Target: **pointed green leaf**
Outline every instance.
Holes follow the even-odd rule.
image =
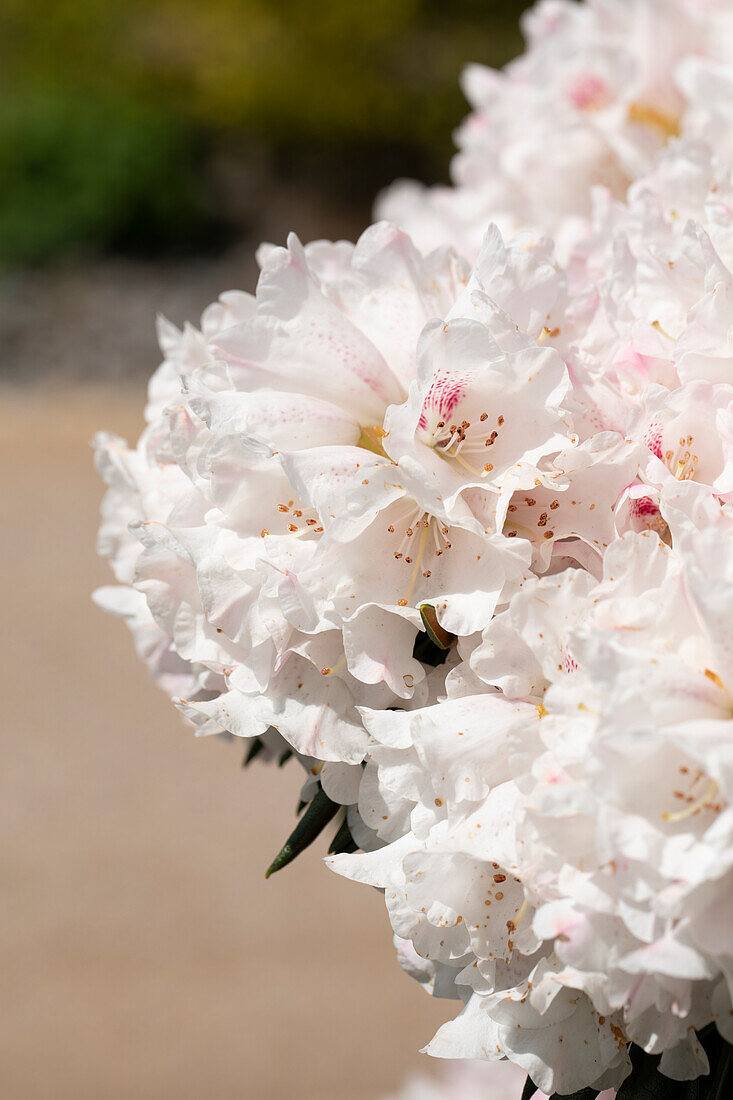
[[[352,853],[358,850],[358,846],[352,838],[346,819],[345,819],[336,833],[328,849],[328,854],[333,854]]]
[[[246,768],[251,763],[264,748],[264,744],[260,738],[255,738],[250,745],[248,749],[241,767]]]
[[[419,609],[425,629],[432,643],[441,650],[448,650],[455,637],[443,628],[438,621],[435,609],[432,605],[426,603],[421,605]]]
[[[733,1095],[733,1047],[728,1043],[722,1040],[722,1049],[715,1065],[713,1059],[711,1050],[707,1050],[711,1063],[711,1082],[708,1100],[724,1100]]]
[[[278,767],[283,767],[286,762],[293,756],[293,750],[288,748],[283,751],[280,756],[278,762]]]
[[[535,1095],[537,1088],[531,1078],[527,1076],[523,1089],[520,1100],[530,1100]]]
[[[288,839],[265,873],[266,878],[281,869],[293,860],[319,836],[323,829],[333,818],[340,808],[339,804],[332,801],[319,786],[316,794]]]

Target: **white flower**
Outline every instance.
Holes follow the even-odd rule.
[[[683,1079],[706,1071],[708,1062],[693,1033],[715,1019],[727,1035],[731,999],[728,983],[729,917],[733,900],[733,812],[731,808],[733,704],[725,685],[733,670],[728,626],[733,596],[733,519],[690,483],[661,504],[676,548],[672,552],[651,532],[620,538],[606,553],[601,583],[576,568],[528,584],[496,615],[470,653],[473,693],[409,713],[364,714],[373,742],[359,804],[361,817],[388,845],[365,855],[332,857],[331,865],[350,877],[383,887],[394,930],[424,958],[449,971],[466,1007],[454,1022],[443,1026],[428,1050],[439,1057],[507,1057],[524,1067],[542,1090],[568,1092],[586,1085],[618,1085],[628,1071],[627,1041],[663,1055],[661,1071]],[[372,767],[385,798],[376,802],[366,777]]]
[[[287,249],[266,249],[256,299],[231,293],[205,313],[202,333],[159,326],[167,357],[151,387],[150,425],[134,453],[119,442],[100,439],[100,461],[112,486],[102,544],[122,580],[142,596],[169,649],[196,672],[196,691],[177,694],[176,703],[202,732],[226,731],[251,738],[276,728],[304,757],[358,764],[367,743],[355,704],[380,708],[401,700],[420,706],[428,700],[425,667],[411,655],[424,604],[430,604],[447,632],[468,635],[488,621],[499,598],[521,580],[529,564],[529,549],[502,538],[496,511],[504,481],[514,487],[554,478],[548,457],[573,445],[573,432],[559,404],[568,384],[558,353],[535,345],[561,298],[561,280],[546,246],[507,249],[494,230],[472,278],[449,251],[422,258],[404,234],[385,224],[369,229],[356,246],[320,242],[305,249],[292,237]],[[496,457],[493,471],[471,469],[473,437],[462,421],[452,442],[438,427],[404,430],[417,408],[430,409],[446,386],[460,392],[455,415],[475,412],[477,440]],[[480,428],[486,407],[492,410],[492,431]],[[523,411],[538,410],[524,427]],[[524,333],[507,309],[532,331]]]
[[[97,437],[98,466],[107,486],[99,544],[118,581],[95,598],[130,625],[140,656],[197,732],[253,738],[270,760],[293,749],[307,776],[302,797],[340,812],[351,839],[327,860],[339,874],[383,890],[401,966],[432,994],[463,1005],[426,1048],[437,1057],[514,1063],[546,1093],[620,1087],[640,1046],[669,1078],[692,1079],[709,1070],[705,1027],[733,1041],[733,258],[733,21],[727,0],[591,0],[583,5],[547,0],[526,18],[529,52],[499,75],[474,67],[466,75],[474,113],[461,130],[454,188],[419,196],[407,185],[383,201],[427,239],[454,244],[476,263],[471,268],[447,247],[423,255],[404,232],[382,221],[357,241],[261,247],[257,294],[230,291],[204,313],[200,330],[158,325],[165,360],[151,382],[145,431],[134,450],[112,436]]]
[[[630,183],[649,168],[657,151],[680,130],[706,138],[720,147],[728,139],[733,103],[731,14],[725,3],[704,6],[692,0],[590,0],[582,4],[545,0],[523,16],[527,51],[499,73],[474,64],[464,70],[462,86],[473,111],[456,132],[459,151],[451,164],[452,187],[425,188],[400,180],[377,202],[377,214],[403,225],[423,249],[450,242],[469,258],[477,256],[486,224],[494,220],[509,235],[526,228],[553,235],[563,256],[588,229],[592,189],[599,184],[621,199]]]

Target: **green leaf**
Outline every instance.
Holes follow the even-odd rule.
[[[527,1076],[523,1089],[520,1100],[530,1100],[535,1094],[537,1090],[537,1087],[529,1076]]]
[[[711,1082],[707,1100],[725,1100],[733,1095],[733,1047],[728,1043],[722,1040],[722,1050],[715,1066],[713,1063],[711,1050],[706,1051],[711,1061]]]
[[[264,748],[264,744],[260,738],[255,738],[250,745],[248,749],[242,764],[242,767],[246,768],[259,754]]]
[[[332,801],[319,785],[316,794],[288,839],[267,870],[265,876],[267,878],[291,862],[315,840],[340,809],[339,804]]]
[[[447,657],[449,651],[438,646],[432,641],[426,631],[421,631],[416,635],[413,651],[413,657],[423,663],[436,667],[443,664]]]
[[[328,849],[328,854],[352,853],[358,850],[358,846],[352,838],[346,819],[345,819],[336,833]]]
[[[293,750],[288,748],[283,751],[280,756],[278,762],[278,767],[283,767],[286,762],[293,756]]]
[[[424,626],[430,641],[441,650],[448,650],[456,637],[451,634],[442,627],[438,621],[435,609],[431,604],[422,604],[419,609]]]

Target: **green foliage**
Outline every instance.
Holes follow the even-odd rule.
[[[269,136],[351,137],[355,135],[434,143],[436,128],[452,127],[460,116],[459,70],[468,59],[500,65],[521,48],[517,19],[527,0],[373,0],[367,5],[348,0],[125,0],[56,0],[42,12],[28,0],[5,0],[0,18],[0,62],[8,78],[26,85],[43,83],[108,93],[142,94],[217,129],[242,128]]]
[[[344,820],[336,833],[328,849],[328,854],[332,854],[353,853],[357,851],[358,847],[352,836],[346,818]]]
[[[76,249],[112,247],[147,251],[171,245],[186,236],[195,241],[205,222],[204,190],[200,182],[200,162],[191,133],[168,116],[144,107],[80,96],[34,95],[9,97],[0,102],[0,262],[4,264],[30,262]]]
[[[413,658],[433,667],[437,667],[445,663],[449,652],[449,649],[442,645],[438,645],[432,638],[428,631],[419,631],[416,635],[413,647]]]
[[[319,784],[316,791],[305,812],[265,873],[266,879],[290,863],[317,839],[325,827],[342,808],[327,796]]]
[[[79,247],[105,247],[145,240],[151,247],[195,239],[206,219],[202,198],[200,134],[207,136],[207,147],[270,152],[299,179],[304,163],[321,166],[316,178],[340,180],[342,192],[360,186],[365,194],[398,173],[444,172],[451,149],[451,130],[466,111],[457,79],[469,59],[500,65],[522,48],[517,20],[527,0],[372,0],[367,5],[350,0],[57,0],[41,8],[29,0],[3,0],[0,17],[0,262],[30,261]]]
[[[264,749],[264,743],[259,737],[255,737],[250,743],[244,758],[242,766],[245,768],[249,766]]]

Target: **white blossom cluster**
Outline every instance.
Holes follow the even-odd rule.
[[[381,220],[354,244],[320,242],[263,248],[256,296],[230,291],[204,313],[200,330],[160,325],[164,361],[151,381],[146,429],[135,449],[106,434],[97,438],[98,465],[108,485],[99,543],[119,583],[96,594],[99,603],[127,620],[143,660],[197,731],[261,739],[271,757],[290,745],[315,785],[343,806],[358,851],[328,857],[338,873],[383,890],[401,965],[432,994],[464,1003],[426,1048],[435,1057],[513,1061],[547,1094],[619,1087],[629,1071],[629,1043],[660,1057],[663,1074],[684,1081],[709,1070],[698,1032],[712,1024],[733,1043],[733,65],[721,60],[733,6],[720,0],[550,2],[530,16],[530,51],[504,74],[470,76],[486,97],[464,134],[462,165],[472,165],[482,198],[474,204],[463,184],[449,196],[471,215],[440,224],[445,244],[422,252],[402,229]],[[412,196],[419,239],[439,233],[437,219],[423,233],[426,196]],[[490,226],[475,249],[475,223],[494,217],[505,227]],[[426,636],[444,663],[422,659]],[[597,164],[583,143],[606,143]],[[530,130],[506,132],[518,111]],[[560,250],[549,234],[567,222]],[[523,141],[533,144],[534,162],[520,156]]]
[[[726,0],[542,0],[521,19],[527,51],[499,72],[476,64],[466,67],[461,84],[472,110],[454,135],[459,151],[451,163],[452,186],[425,188],[411,181],[398,181],[379,198],[375,214],[405,227],[422,250],[449,241],[472,261],[478,253],[486,226],[492,219],[508,234],[535,227],[552,234],[563,256],[578,237],[587,231],[592,212],[591,189],[599,184],[621,199],[630,183],[649,169],[657,152],[675,135],[700,136],[709,120],[708,107],[720,81],[730,83],[726,68],[733,60],[733,6]]]

